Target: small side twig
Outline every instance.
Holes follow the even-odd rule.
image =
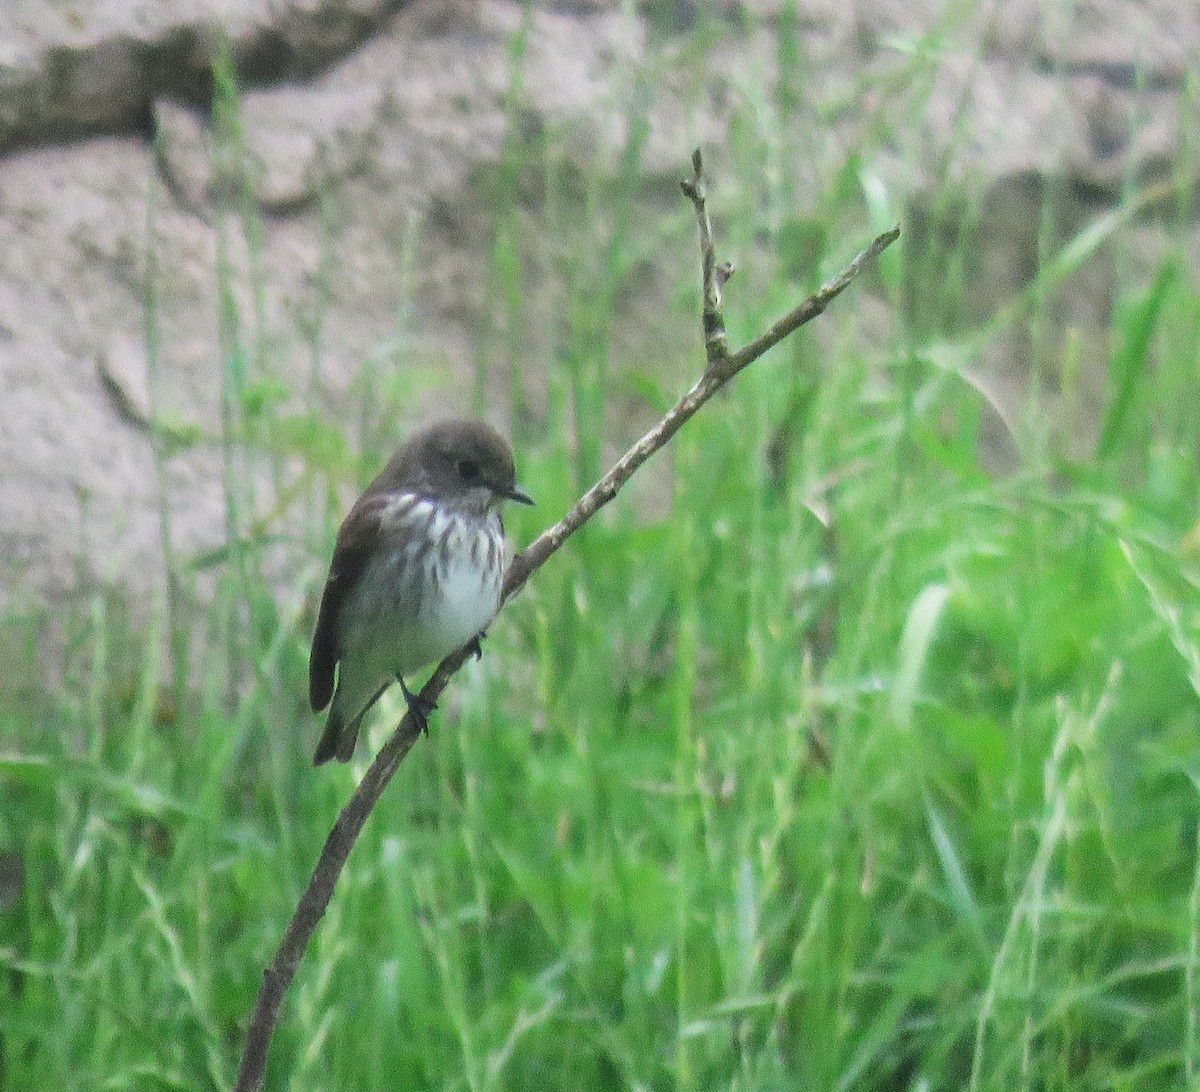
[[[712,227],[707,208],[707,193],[703,170],[702,152],[698,147],[692,154],[693,176],[680,181],[681,188],[692,203],[697,217],[702,271],[702,326],[708,366],[713,368],[728,356],[728,341],[721,309],[721,290],[735,270],[731,262],[717,262]]]
[[[696,210],[701,242],[703,285],[703,319],[707,364],[703,375],[663,418],[627,451],[615,465],[579,499],[565,515],[513,558],[505,579],[501,605],[508,602],[563,543],[615,496],[631,476],[656,452],[728,381],[793,331],[819,315],[856,278],[863,269],[900,235],[898,226],[876,237],[845,269],[762,334],[734,353],[729,352],[721,308],[721,288],[732,272],[732,265],[717,262],[706,202],[701,155],[697,149],[692,158],[693,176],[680,184]],[[337,879],[369,815],[421,731],[412,714],[407,712],[380,750],[333,826],[313,873],[263,979],[251,1019],[234,1092],[259,1092],[263,1085],[268,1051],[283,999],[313,933],[330,902]],[[422,702],[434,703],[471,653],[464,648],[444,659],[419,694]]]

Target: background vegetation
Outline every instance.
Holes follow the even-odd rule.
[[[1034,280],[980,321],[963,321],[980,197],[946,184],[901,243],[821,321],[748,371],[663,454],[654,486],[619,500],[545,568],[491,630],[483,661],[465,670],[368,825],[288,999],[272,1055],[270,1087],[300,1089],[1179,1089],[1198,1081],[1200,903],[1196,397],[1200,288],[1181,247],[1146,277],[1122,261],[1122,233],[1142,207],[1136,188],[1114,212],[1065,233],[1048,194]],[[348,485],[366,480],[409,424],[402,409],[420,369],[397,371],[387,354],[363,364],[361,418],[334,427],[320,409],[320,288],[313,290],[314,382],[304,391],[284,385],[230,277],[222,320],[228,548],[203,558],[177,557],[163,516],[173,583],[149,633],[132,626],[118,600],[100,592],[68,617],[65,685],[36,705],[0,708],[0,841],[9,881],[0,887],[0,1086],[15,1089],[221,1089],[230,1087],[258,981],[356,771],[310,768],[317,727],[304,702],[312,610]],[[619,360],[614,310],[649,252],[679,254],[673,322],[697,315],[694,226],[685,201],[649,233],[634,228],[649,72],[629,93],[626,155],[616,170],[582,179],[566,170],[554,133],[525,134],[515,119],[498,171],[482,185],[495,222],[475,406],[507,399],[523,481],[540,507],[510,513],[512,537],[525,542],[601,470],[613,432],[651,422],[701,367],[698,335],[667,362]],[[796,92],[787,82],[737,115],[728,146],[710,155],[721,253],[756,269],[727,290],[734,343],[754,332],[895,219],[910,225],[914,211],[871,170],[886,131],[851,149],[822,193],[802,192],[797,167],[807,153]],[[1115,284],[1096,447],[1080,457],[1045,409],[1080,398],[1072,343],[1032,378],[1003,473],[981,455],[992,410],[965,370],[987,344],[1053,324],[1052,290],[1101,254],[1112,262]],[[563,300],[545,361],[522,354],[531,219],[562,248],[547,259]],[[1196,163],[1179,163],[1180,188],[1154,214],[1184,224]],[[237,147],[237,93],[226,79],[217,102],[217,129]],[[249,204],[225,211],[223,233],[264,230]],[[164,465],[177,445],[210,441],[163,428],[156,440]],[[920,57],[903,87],[921,116]],[[500,360],[510,381],[503,392],[483,364]],[[798,47],[784,29],[779,49],[787,71]],[[260,488],[264,470],[285,499],[275,505]],[[146,340],[158,344],[151,283]],[[862,312],[886,317],[863,339]],[[413,300],[399,301],[397,345]],[[6,619],[13,648],[27,620]]]

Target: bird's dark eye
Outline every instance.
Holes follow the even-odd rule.
[[[470,459],[462,459],[457,462],[457,470],[461,478],[465,481],[470,483],[478,480],[481,474],[479,465],[474,461]]]

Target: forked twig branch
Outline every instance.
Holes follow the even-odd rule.
[[[681,188],[693,204],[697,217],[702,269],[702,325],[708,363],[710,367],[726,358],[728,354],[728,344],[721,307],[721,290],[735,270],[730,262],[717,263],[712,227],[707,208],[707,193],[703,173],[702,153],[697,148],[692,155],[693,177],[681,181]]]
[[[561,545],[613,497],[646,460],[663,447],[692,415],[734,376],[799,327],[816,317],[901,233],[898,226],[876,237],[844,270],[743,348],[729,353],[721,307],[721,288],[732,272],[732,265],[717,262],[707,206],[700,150],[692,158],[693,176],[680,184],[695,208],[700,233],[703,285],[703,324],[707,361],[704,374],[673,408],[556,522],[513,558],[505,579],[502,604],[510,600]],[[407,712],[377,755],[331,829],[308,886],[299,901],[271,964],[266,968],[249,1027],[234,1092],[259,1092],[263,1085],[268,1051],[284,996],[312,936],[331,899],[335,884],[367,818],[421,731],[412,714]],[[420,692],[422,702],[434,703],[470,654],[464,648],[446,658]]]

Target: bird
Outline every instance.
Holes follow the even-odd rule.
[[[501,508],[507,500],[531,506],[535,501],[516,481],[513,453],[508,442],[486,422],[472,419],[441,420],[413,434],[357,499],[340,527],[321,600],[310,656],[309,697],[314,714],[330,708],[312,763],[318,766],[334,758],[345,763],[352,758],[363,717],[394,680],[399,682],[407,704],[424,732],[431,708],[408,688],[405,677],[469,644],[479,653],[478,640],[498,609],[507,559]]]

